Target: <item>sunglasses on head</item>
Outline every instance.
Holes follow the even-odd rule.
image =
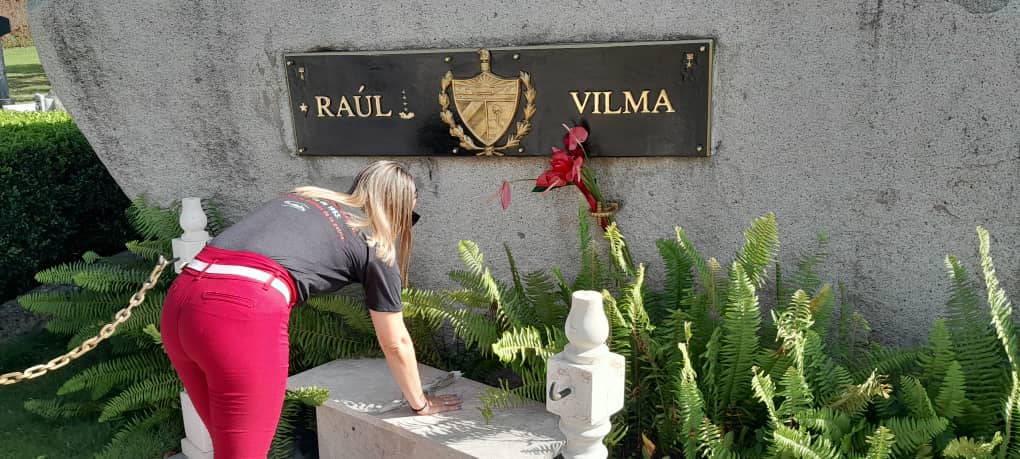
[[[417,213],[413,211],[412,212],[411,221],[413,226],[419,221],[420,217],[421,216]]]

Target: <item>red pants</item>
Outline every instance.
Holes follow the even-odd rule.
[[[256,280],[238,276],[202,273],[185,268],[171,285],[165,301],[161,321],[161,333],[166,351],[197,411],[211,435],[216,458],[265,458],[277,426],[285,394],[289,354],[288,321],[291,307],[280,292]],[[195,258],[208,263],[247,266],[271,273],[289,285],[292,299],[297,297],[290,274],[273,260],[257,254],[225,250],[209,246]]]

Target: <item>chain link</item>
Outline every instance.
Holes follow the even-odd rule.
[[[0,386],[14,384],[26,380],[37,378],[51,371],[61,368],[95,348],[101,342],[107,339],[115,333],[117,327],[127,321],[131,316],[131,311],[144,301],[146,292],[155,286],[163,271],[171,262],[161,256],[157,264],[153,269],[148,279],[142,286],[131,298],[127,307],[117,312],[112,322],[104,325],[97,335],[86,340],[81,344],[65,354],[55,358],[44,364],[36,365],[28,368],[22,372],[14,372],[0,375]]]

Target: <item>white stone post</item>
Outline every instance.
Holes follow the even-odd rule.
[[[206,230],[207,218],[201,206],[201,198],[190,197],[182,199],[182,206],[179,222],[184,232],[180,237],[172,240],[172,246],[173,256],[179,259],[174,265],[176,272],[180,273],[184,265],[192,260],[211,238]]]
[[[623,408],[626,361],[623,356],[609,352],[605,342],[609,335],[609,324],[603,309],[603,299],[601,293],[593,291],[577,291],[572,294],[572,306],[566,321],[566,334],[569,341],[562,352],[551,357],[547,364],[547,410],[561,417],[559,425],[566,438],[566,443],[562,452],[564,459],[605,459],[608,455],[608,450],[603,444],[603,439],[611,430],[610,416]]]
[[[194,407],[192,402],[185,391],[180,392],[182,412],[186,437],[181,440],[181,452],[189,459],[214,459],[212,440],[207,429]]]
[[[207,218],[201,206],[200,198],[191,197],[182,199],[182,206],[179,221],[181,227],[184,231],[181,237],[172,240],[172,246],[173,256],[180,259],[175,263],[175,270],[179,273],[187,262],[191,262],[211,238],[206,230]],[[213,448],[211,438],[205,425],[199,416],[186,392],[182,391],[180,395],[186,438],[181,440],[182,453],[189,459],[213,459]]]

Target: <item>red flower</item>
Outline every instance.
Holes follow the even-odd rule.
[[[564,145],[572,156],[583,156],[584,151],[580,145],[588,140],[588,131],[582,126],[576,126],[567,130],[568,131],[563,140]]]
[[[583,156],[579,156],[569,155],[564,151],[557,148],[552,148],[553,153],[550,162],[550,169],[542,173],[536,180],[536,186],[534,191],[542,191],[580,182],[581,172],[584,160]]]

